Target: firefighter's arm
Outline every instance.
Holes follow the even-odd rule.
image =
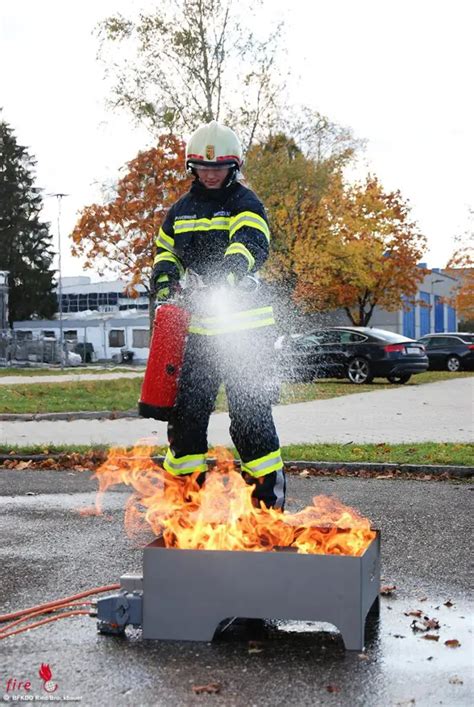
[[[245,209],[231,217],[229,232],[230,243],[225,252],[224,269],[227,274],[230,284],[234,284],[246,275],[258,271],[267,259],[269,251],[270,232],[266,215],[262,205],[256,197]]]
[[[174,216],[172,207],[169,212],[155,239],[156,253],[154,259],[151,280],[151,290],[158,300],[164,300],[172,296],[179,287],[179,281],[184,273],[184,269],[180,259],[177,254],[175,247],[173,226]]]

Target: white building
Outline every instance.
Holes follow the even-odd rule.
[[[139,312],[130,310],[111,312],[94,312],[88,311],[75,314],[65,314],[62,319],[62,326],[64,339],[72,344],[72,348],[78,344],[88,344],[84,351],[92,345],[94,353],[98,360],[121,360],[121,349],[126,349],[133,352],[135,361],[146,361],[148,356],[150,322],[148,312]],[[53,320],[31,320],[14,322],[13,329],[19,339],[34,339],[43,337],[60,339],[60,322],[58,318]]]
[[[123,311],[130,309],[148,311],[148,297],[144,287],[140,285],[136,288],[140,294],[136,299],[125,294],[126,282],[122,280],[91,282],[91,278],[86,276],[77,277],[63,277],[61,281],[62,299],[62,314],[69,315],[86,311],[108,312]]]

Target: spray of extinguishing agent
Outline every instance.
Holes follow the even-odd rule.
[[[161,305],[156,310],[148,360],[137,411],[141,417],[168,421],[177,396],[179,382],[179,377],[183,361],[189,324],[191,316],[189,299],[184,289],[184,295],[169,303]],[[209,292],[209,288],[201,286],[198,290],[193,290],[193,299],[199,301],[199,292],[205,291],[206,299],[214,316],[224,319],[232,310],[232,305],[236,292],[227,287],[214,288]],[[247,292],[258,289],[259,285],[258,279],[248,275],[242,282],[241,288]]]

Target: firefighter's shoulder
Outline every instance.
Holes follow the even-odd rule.
[[[234,203],[236,211],[254,211],[256,212],[265,211],[262,203],[256,194],[249,188],[239,182],[238,187],[235,193]]]

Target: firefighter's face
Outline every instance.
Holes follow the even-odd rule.
[[[201,167],[196,167],[197,175],[201,183],[208,189],[218,189],[222,187],[228,176],[230,171],[228,167],[219,168],[211,167]]]

